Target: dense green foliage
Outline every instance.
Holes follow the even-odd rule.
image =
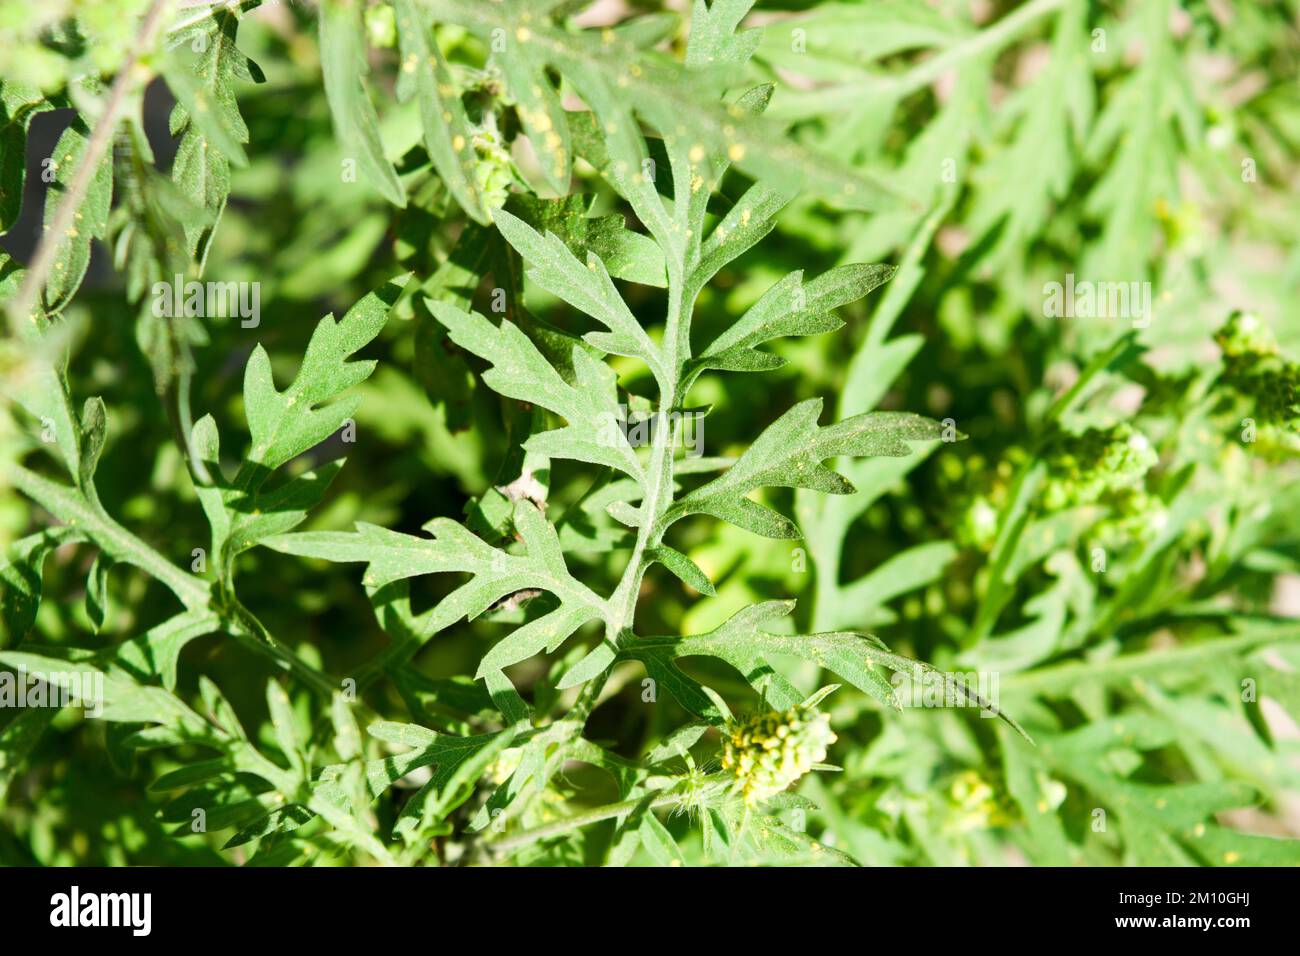
[[[0,296],[7,314],[0,356],[0,862],[58,864],[1300,864],[1300,362],[1300,84],[1300,5],[1294,1],[784,2],[602,3],[562,0],[323,0],[319,3],[30,0],[0,10]]]

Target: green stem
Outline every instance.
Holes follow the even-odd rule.
[[[1069,0],[1034,0],[1005,16],[995,24],[948,48],[941,53],[917,65],[885,85],[889,92],[900,97],[924,88],[961,62],[990,51],[998,49],[1015,39],[1021,32],[1042,17],[1063,7]]]
[[[142,86],[152,77],[152,71],[139,68],[141,58],[151,52],[171,0],[153,0],[143,17],[130,48],[105,98],[102,110],[94,125],[77,169],[42,236],[22,283],[8,310],[12,330],[21,336],[24,325],[33,320],[33,311],[57,258],[57,254],[109,146],[119,118],[129,99],[128,90]]]
[[[1091,682],[1101,680],[1107,683],[1144,676],[1158,676],[1192,666],[1203,665],[1207,660],[1238,655],[1264,645],[1300,640],[1300,628],[1280,628],[1166,650],[1160,650],[1128,655],[1100,662],[1072,662],[1031,672],[1007,675],[1000,684],[1002,692],[1034,694],[1056,691],[1069,691]]]
[[[167,586],[188,609],[208,607],[211,595],[208,583],[202,579],[183,571],[72,488],[49,480],[16,463],[10,466],[9,477],[14,486],[72,527],[81,529],[115,560],[137,566]]]
[[[230,596],[216,597],[208,581],[184,571],[116,521],[101,508],[70,487],[50,480],[16,463],[8,469],[8,478],[15,487],[72,527],[80,530],[116,561],[136,566],[169,588],[188,610],[207,609],[220,616],[225,629],[240,642],[270,657],[314,689],[328,697],[339,685],[303,661],[271,635],[251,613]]]
[[[511,836],[489,841],[486,845],[491,852],[503,856],[538,841],[562,835],[592,824],[618,817],[631,812],[644,802],[644,796],[602,806],[588,811],[527,830]],[[649,803],[649,809],[678,804],[680,798],[675,790],[669,790]]]

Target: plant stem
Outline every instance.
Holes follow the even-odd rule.
[[[640,797],[598,807],[589,811],[536,827],[511,836],[488,842],[486,848],[497,855],[506,855],[520,848],[541,840],[562,835],[577,829],[631,812],[641,805],[645,798]],[[675,804],[680,800],[675,790],[669,790],[649,803],[649,810]]]
[[[73,488],[52,481],[14,462],[6,474],[13,486],[74,528],[78,528],[115,560],[138,567],[170,589],[187,609],[207,609],[218,615],[227,631],[242,643],[270,657],[314,689],[327,697],[340,685],[307,664],[270,634],[260,622],[236,601],[217,601],[208,581],[184,571],[112,518],[101,507],[85,498]]]
[[[1099,662],[1075,661],[1030,672],[1008,675],[1003,678],[1001,689],[1005,693],[1033,694],[1074,689],[1093,681],[1102,680],[1109,683],[1146,676],[1158,676],[1218,658],[1229,658],[1269,644],[1296,640],[1300,635],[1300,628],[1279,628],[1262,630],[1234,637],[1203,642],[1180,647],[1127,655]]]
[[[993,25],[952,46],[935,56],[922,62],[895,79],[886,82],[885,87],[891,94],[901,97],[923,88],[959,63],[985,52],[999,48],[1012,40],[1023,30],[1042,17],[1062,7],[1073,0],[1034,0],[1010,13]]]
[[[50,223],[45,229],[19,291],[10,305],[9,314],[11,328],[17,336],[23,322],[29,320],[52,267],[62,239],[66,234],[107,149],[130,86],[143,82],[152,74],[149,70],[137,69],[139,60],[152,46],[158,34],[164,15],[172,0],[153,0],[143,19],[127,56],[116,76],[82,155],[80,164]]]
[[[15,487],[73,527],[81,529],[115,559],[138,567],[167,586],[188,609],[202,608],[209,605],[210,590],[207,582],[182,570],[71,488],[49,480],[14,462],[9,468],[8,477]]]

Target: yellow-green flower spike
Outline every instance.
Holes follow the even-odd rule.
[[[734,788],[743,795],[747,805],[754,806],[782,792],[826,758],[827,747],[837,739],[830,727],[829,716],[803,704],[782,712],[769,712],[732,726],[723,742],[722,768],[734,777]]]

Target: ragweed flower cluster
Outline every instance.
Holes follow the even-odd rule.
[[[1106,429],[1090,429],[1078,436],[1068,437],[1048,459],[1048,477],[1041,492],[1040,505],[1049,512],[1087,505],[1103,505],[1111,514],[1095,531],[1099,539],[1142,537],[1161,526],[1165,516],[1163,504],[1145,488],[1147,474],[1158,461],[1158,455],[1145,435],[1125,423]]]
[[[1125,423],[1109,429],[1091,429],[1064,442],[1049,459],[1049,476],[1042,493],[1042,505],[1050,511],[1097,503],[1109,497],[1130,493],[1142,489],[1147,472],[1154,466],[1158,457],[1146,437]]]
[[[732,726],[723,742],[722,768],[734,777],[734,789],[743,795],[747,805],[754,806],[782,792],[825,759],[828,746],[837,739],[829,725],[829,716],[803,704],[782,712],[769,712]]]
[[[1224,367],[1220,382],[1232,392],[1253,403],[1253,418],[1242,436],[1266,453],[1283,452],[1300,452],[1300,364],[1288,360],[1281,354],[1276,340],[1268,326],[1251,313],[1235,313],[1216,335],[1216,341],[1222,351]]]
[[[473,145],[478,156],[478,162],[475,169],[475,182],[488,208],[495,209],[503,206],[509,194],[509,188],[515,179],[513,159],[496,129],[485,128],[476,132],[473,138]]]

